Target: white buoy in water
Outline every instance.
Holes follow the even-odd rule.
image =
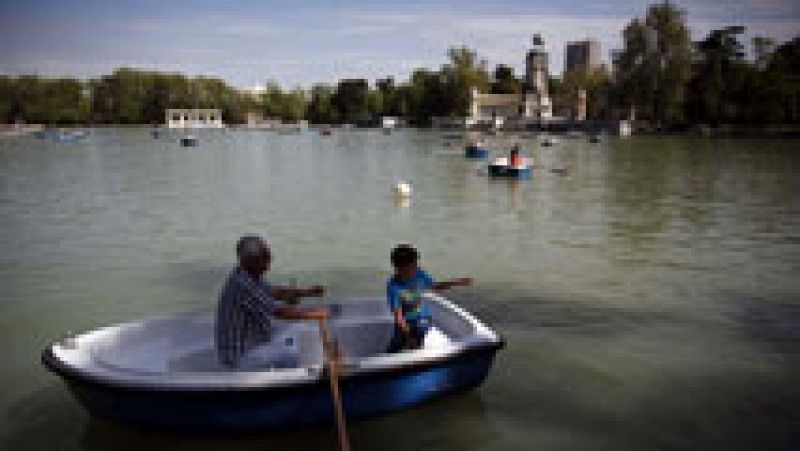
[[[393,190],[394,195],[401,198],[410,198],[412,191],[411,185],[407,182],[403,181],[399,181],[394,185]]]

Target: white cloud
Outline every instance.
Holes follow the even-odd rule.
[[[416,15],[402,14],[368,14],[357,13],[348,18],[357,24],[366,23],[377,30],[375,38],[380,40],[380,33],[399,26],[403,27],[403,35],[413,43],[413,47],[427,54],[436,53],[443,63],[448,46],[465,45],[474,49],[492,64],[503,63],[522,69],[525,55],[530,45],[531,35],[539,32],[544,38],[551,55],[552,66],[556,71],[560,71],[565,46],[568,41],[589,38],[597,39],[601,42],[604,52],[619,45],[619,33],[630,17],[578,17],[562,15],[494,15],[453,13]]]
[[[287,33],[288,29],[267,20],[257,20],[235,16],[215,14],[211,15],[188,15],[184,17],[166,17],[143,20],[121,21],[114,25],[119,28],[134,32],[152,33],[189,34],[202,33],[212,35],[222,34],[243,37],[257,37],[281,35]]]
[[[183,18],[166,15],[145,19],[116,20],[94,25],[79,22],[37,23],[0,30],[6,44],[0,43],[0,72],[15,73],[36,71],[43,74],[90,76],[107,73],[120,65],[220,76],[239,86],[251,86],[273,78],[284,86],[307,85],[316,82],[334,82],[340,78],[361,77],[372,79],[389,75],[404,80],[417,67],[436,68],[446,61],[447,48],[463,44],[474,49],[493,66],[500,63],[511,65],[521,76],[532,33],[541,33],[550,52],[551,72],[561,72],[566,42],[590,37],[600,42],[603,60],[607,60],[610,49],[621,47],[621,29],[635,16],[643,16],[650,1],[632,0],[611,0],[608,5],[588,4],[581,10],[573,4],[564,7],[569,13],[531,14],[540,6],[492,7],[492,14],[478,12],[475,7],[456,8],[424,7],[416,13],[408,8],[392,11],[384,8],[305,10],[294,11],[290,20],[256,11],[251,15],[190,14]],[[785,41],[797,34],[800,3],[795,0],[742,1],[738,0],[685,0],[694,40],[700,39],[712,29],[731,24],[742,24],[748,27],[748,36],[761,33]],[[546,11],[559,11],[559,6],[550,6]]]

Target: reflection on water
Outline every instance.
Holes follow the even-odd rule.
[[[787,449],[798,440],[800,293],[800,186],[795,142],[647,137],[591,143],[569,138],[552,147],[538,149],[535,138],[520,141],[537,166],[532,180],[492,180],[486,176],[485,163],[463,160],[461,144],[432,131],[337,131],[330,137],[230,131],[204,133],[199,147],[186,150],[170,137],[153,140],[146,130],[101,129],[71,147],[25,138],[0,140],[0,337],[6,350],[0,375],[3,449],[178,449],[330,449],[336,440],[330,427],[246,436],[191,437],[140,430],[91,420],[59,381],[41,368],[37,358],[44,343],[65,333],[164,312],[213,307],[219,287],[233,262],[233,243],[244,233],[264,233],[273,246],[273,282],[325,283],[332,297],[382,295],[392,246],[403,241],[419,246],[423,265],[436,277],[472,275],[476,285],[450,293],[457,301],[497,328],[508,342],[482,389],[351,425],[354,449]],[[485,142],[495,155],[504,155],[519,138],[496,136]],[[399,179],[412,184],[414,198],[398,202],[390,190]]]
[[[394,195],[393,199],[395,206],[401,209],[406,209],[410,207],[411,205],[411,199],[410,197],[400,196]]]
[[[448,442],[453,449],[476,446],[486,442],[486,438],[481,436],[474,428],[487,422],[481,399],[474,394],[469,393],[462,396],[433,401],[423,410],[414,410],[348,424],[352,449],[426,449],[432,444]],[[88,420],[81,436],[81,448],[88,450],[106,450],[110,449],[129,450],[151,449],[155,451],[181,449],[208,450],[226,449],[235,450],[266,449],[334,449],[337,441],[336,431],[329,427],[310,427],[268,433],[252,433],[221,435],[204,435],[190,436],[174,433],[143,430],[95,420]],[[397,436],[398,431],[418,431],[414,434],[403,434],[403,444],[395,448],[388,438]],[[458,416],[451,415],[454,411],[458,412]],[[451,434],[455,430],[461,434]]]

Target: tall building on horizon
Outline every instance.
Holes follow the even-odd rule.
[[[526,124],[534,124],[552,118],[552,103],[548,94],[549,75],[548,70],[548,55],[546,51],[544,41],[540,34],[534,34],[531,49],[527,52],[525,60],[526,66],[524,78],[524,86],[522,92],[505,94],[482,93],[476,88],[472,88],[470,107],[467,116],[461,124],[452,122],[452,118],[433,118],[434,126],[441,127],[455,126],[500,128],[511,123],[513,127],[520,127]]]
[[[545,49],[544,42],[540,34],[534,34],[532,40],[532,47],[526,55],[525,91],[533,91],[543,97],[548,97],[548,55]]]
[[[566,49],[565,70],[568,71],[580,68],[590,70],[601,66],[600,45],[598,41],[589,39],[590,40],[576,41],[567,43]]]

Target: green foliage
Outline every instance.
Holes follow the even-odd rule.
[[[775,42],[773,38],[762,36],[756,36],[751,39],[755,64],[760,69],[764,69],[768,65],[771,58],[771,55],[775,49]]]
[[[446,86],[446,79],[440,73],[423,69],[417,69],[412,74],[410,82],[407,90],[410,118],[412,122],[418,125],[429,125],[431,117],[447,115],[452,107],[453,99],[447,97]]]
[[[376,91],[380,93],[381,107],[376,113],[379,116],[394,116],[396,117],[408,115],[408,104],[403,87],[396,87],[393,78],[389,77],[385,79],[380,79],[376,81]]]
[[[260,111],[265,118],[279,119],[284,121],[293,122],[303,119],[306,115],[307,100],[305,91],[299,88],[289,91],[284,92],[276,82],[270,81],[266,86],[264,93],[260,95],[259,103],[250,107]]]
[[[481,92],[489,91],[490,81],[486,61],[478,59],[477,53],[465,47],[451,48],[448,52],[450,62],[444,65],[439,72],[440,78],[440,87],[433,89],[440,89],[444,94],[443,103],[439,116],[465,116],[469,110],[471,99],[471,92],[474,87]]]
[[[319,84],[313,86],[311,90],[311,96],[307,109],[306,118],[313,123],[321,123],[326,124],[337,123],[339,119],[338,113],[333,103],[334,89],[327,85]]]
[[[685,23],[684,12],[668,2],[650,6],[645,20],[634,19],[623,30],[624,49],[620,58],[619,71],[621,102],[634,105],[640,114],[656,123],[667,124],[683,121],[687,84],[691,75],[691,44],[689,30]]]
[[[86,119],[86,102],[83,95],[84,91],[84,84],[76,79],[63,78],[59,79],[44,79],[34,76],[22,76],[15,78],[4,76],[0,78],[0,121],[5,122],[12,122],[18,120],[51,124],[71,124],[81,122]]]
[[[491,86],[491,93],[500,94],[517,94],[521,92],[522,88],[520,81],[515,77],[513,68],[502,64],[500,64],[495,69]]]
[[[765,88],[764,98],[770,107],[769,117],[772,122],[800,123],[800,37],[795,37],[794,39],[779,46],[773,54],[764,74],[765,80],[763,84]]]
[[[706,121],[714,125],[724,122],[734,122],[739,115],[739,108],[741,104],[739,97],[747,77],[747,67],[744,62],[744,48],[736,36],[744,33],[744,27],[736,26],[713,31],[703,40],[696,44],[697,54],[693,77],[689,86],[691,100],[687,108],[690,118],[696,121]]]
[[[307,109],[307,117],[311,123],[360,123],[371,122],[382,116],[404,116],[408,113],[406,91],[403,87],[396,87],[392,78],[376,80],[375,89],[370,89],[366,81],[362,79],[340,81],[335,89],[327,85],[320,84],[312,86],[310,98]]]
[[[563,95],[564,89],[564,84],[562,79],[557,77],[549,77],[548,82],[548,92],[552,99],[557,99]]]
[[[615,107],[625,110],[634,105],[639,119],[648,119],[657,124],[706,123],[713,125],[728,123],[764,124],[797,123],[800,118],[800,38],[796,38],[775,48],[774,40],[759,35],[752,40],[754,58],[752,62],[746,60],[744,46],[739,39],[745,29],[740,26],[731,26],[711,31],[707,37],[694,44],[694,54],[688,53],[691,49],[682,11],[668,2],[651,6],[645,20],[633,19],[623,31],[624,48],[610,93]]]
[[[465,47],[451,48],[448,52],[449,61],[438,70],[418,69],[413,72],[407,84],[396,87],[391,79],[379,80],[375,88],[382,93],[382,105],[381,112],[386,115],[407,117],[412,123],[422,126],[429,125],[432,117],[439,116],[457,117],[466,115],[470,105],[472,88],[485,92],[491,87],[485,61],[479,60],[475,52]]]
[[[578,100],[578,93],[580,89],[586,91],[587,119],[601,119],[608,116],[607,106],[610,87],[610,76],[605,66],[601,66],[593,69],[588,69],[580,67],[565,72],[561,80],[550,93],[557,110],[573,113]],[[553,86],[553,80],[550,85]]]
[[[275,82],[268,83],[265,92],[257,97],[240,92],[218,79],[206,77],[189,78],[181,74],[153,72],[124,68],[86,82],[70,78],[44,79],[36,76],[0,77],[0,122],[21,120],[48,124],[95,123],[118,124],[163,123],[166,108],[221,108],[225,123],[242,123],[247,112],[260,112],[263,116],[290,121],[306,118],[313,123],[369,123],[381,116],[399,116],[424,127],[436,116],[459,117],[467,115],[473,90],[503,94],[518,93],[523,89],[510,66],[498,65],[490,78],[486,62],[468,47],[449,48],[447,62],[437,69],[416,69],[407,81],[396,84],[393,78],[377,79],[373,88],[363,79],[340,80],[335,86],[319,84],[306,91],[300,88],[285,91]],[[566,114],[574,109],[579,89],[587,92],[587,118],[594,119],[610,118],[612,108],[627,112],[634,106],[637,117],[665,126],[693,123],[744,123],[753,124],[798,123],[800,113],[800,37],[776,47],[772,39],[760,35],[752,39],[754,62],[747,61],[740,38],[744,27],[727,27],[712,31],[701,41],[691,44],[683,10],[668,2],[651,5],[644,19],[633,18],[622,31],[624,46],[612,82],[605,68],[568,71],[562,77],[549,79],[549,91],[557,111]]]
[[[116,123],[129,124],[160,123],[164,121],[165,110],[169,108],[218,108],[222,110],[223,120],[234,123],[242,122],[245,111],[242,105],[249,102],[246,97],[219,79],[204,77],[190,79],[180,74],[151,72],[122,68],[89,83],[92,93],[91,120],[98,123]]]
[[[346,123],[354,123],[366,121],[370,118],[368,101],[369,93],[369,88],[365,79],[346,79],[340,81],[332,100],[333,104],[337,109],[340,120]]]
[[[773,47],[769,40],[762,39],[760,47],[755,51],[753,63],[746,61],[744,47],[736,37],[744,32],[743,27],[728,27],[711,31],[707,37],[696,44],[697,50],[694,74],[689,86],[691,100],[687,106],[687,112],[691,121],[713,125],[724,123],[768,124],[795,123],[800,119],[798,103],[800,99],[800,37],[785,43],[770,53],[764,53]]]

